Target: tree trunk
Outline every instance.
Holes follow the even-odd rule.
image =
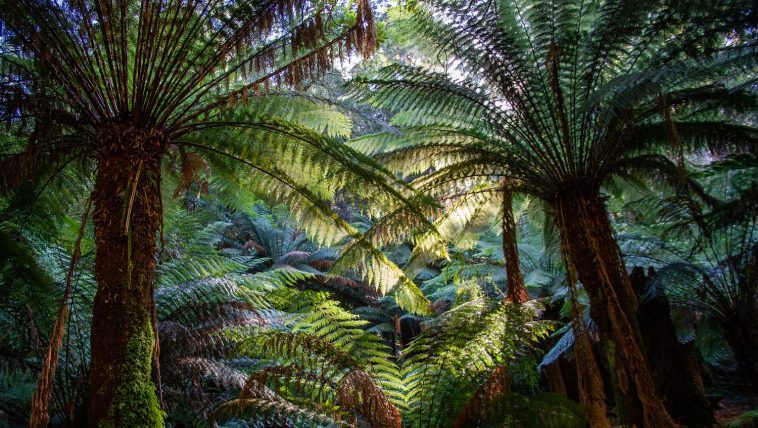
[[[154,385],[151,379],[151,367],[154,339],[152,322],[153,284],[157,253],[156,236],[161,221],[160,184],[161,158],[166,143],[161,133],[121,124],[111,124],[98,132],[99,147],[97,175],[92,196],[95,207],[93,217],[96,245],[95,273],[98,287],[94,302],[91,339],[90,383],[88,401],[88,426],[146,427],[163,425],[163,414],[159,406]]]
[[[616,243],[605,206],[595,188],[579,184],[557,196],[552,202],[556,215],[556,224],[568,249],[568,258],[575,269],[579,280],[589,295],[591,316],[598,324],[602,337],[613,344],[613,355],[617,373],[619,389],[623,397],[623,413],[627,422],[642,427],[672,427],[673,423],[656,391],[650,369],[646,359],[635,316],[637,302]]]
[[[548,391],[553,392],[568,397],[568,394],[565,382],[559,361],[557,361],[543,367],[543,368],[547,382]]]
[[[588,330],[582,315],[578,309],[578,303],[573,290],[570,290],[573,318],[574,350],[577,372],[577,383],[580,402],[586,409],[588,425],[592,428],[605,428],[610,427],[605,400],[604,385],[600,371],[592,351],[592,345]]]
[[[740,370],[750,383],[753,391],[758,391],[758,356],[755,351],[758,347],[758,305],[756,301],[756,284],[758,284],[758,245],[752,243],[745,274],[739,278],[738,288],[739,292],[734,311],[724,320],[723,324],[727,341],[732,349]]]
[[[516,303],[523,303],[529,300],[528,294],[524,284],[523,275],[520,268],[520,263],[517,245],[516,230],[516,224],[513,216],[512,195],[507,180],[503,180],[503,191],[502,242],[504,254],[507,280],[506,285],[506,299]]]
[[[580,402],[586,409],[588,425],[592,428],[609,428],[610,424],[607,414],[606,399],[603,379],[592,348],[592,343],[587,326],[576,295],[576,270],[568,257],[568,243],[566,235],[560,235],[559,242],[564,262],[572,314],[572,332],[574,336],[574,351],[577,379],[577,390]]]
[[[732,350],[739,369],[742,375],[750,384],[751,389],[758,392],[758,355],[755,353],[758,348],[758,319],[755,315],[751,316],[740,316],[737,314],[732,314],[723,324],[724,329],[727,342]]]
[[[679,342],[670,314],[670,308],[667,298],[663,295],[658,295],[648,299],[639,306],[638,317],[641,334],[644,341],[658,393],[662,398],[671,416],[689,428],[704,427],[712,427],[716,421],[703,387],[696,351],[688,348]],[[649,279],[641,267],[635,267],[630,276],[633,287],[639,296],[646,290]]]

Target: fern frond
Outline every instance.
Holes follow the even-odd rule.
[[[409,416],[413,426],[446,426],[454,420],[468,399],[495,368],[515,358],[522,347],[546,334],[546,328],[528,321],[531,309],[511,304],[498,304],[479,299],[461,304],[439,316],[406,350],[405,378],[408,386]]]

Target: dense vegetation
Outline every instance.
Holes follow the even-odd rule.
[[[609,0],[427,0],[376,4],[363,0],[0,0],[0,297],[0,426],[451,427],[674,427],[751,426],[758,421],[758,154],[755,5],[751,1]]]

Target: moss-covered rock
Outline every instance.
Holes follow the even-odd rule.
[[[755,409],[744,413],[735,419],[724,425],[725,428],[758,428],[758,409]]]

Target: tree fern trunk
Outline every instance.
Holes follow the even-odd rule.
[[[744,275],[739,280],[738,286],[739,292],[737,297],[735,310],[727,317],[723,324],[727,341],[732,349],[740,370],[750,383],[753,390],[758,392],[758,355],[756,351],[758,347],[758,304],[756,304],[756,290],[758,282],[758,245],[753,244],[750,248],[749,258]]]
[[[755,350],[758,350],[758,318],[754,311],[750,311],[754,313],[750,316],[746,316],[741,314],[731,314],[723,324],[726,340],[732,350],[739,369],[743,376],[749,383],[753,391],[758,391],[758,355]]]
[[[163,426],[163,418],[151,377],[151,366],[153,347],[152,309],[153,301],[153,282],[156,263],[156,235],[161,221],[160,202],[160,164],[164,143],[161,134],[125,125],[112,125],[99,131],[98,169],[92,198],[95,205],[93,216],[96,244],[95,271],[98,287],[94,302],[91,341],[90,383],[88,401],[88,426]]]
[[[592,318],[598,323],[602,336],[613,344],[613,358],[616,367],[619,389],[623,397],[623,413],[628,423],[649,428],[658,427],[672,427],[673,423],[656,391],[649,365],[645,356],[635,314],[637,302],[616,243],[605,206],[598,193],[581,186],[575,186],[571,193],[560,194],[554,202],[558,229],[566,243],[569,259],[575,268],[578,277],[590,297]]]
[[[603,378],[593,350],[588,328],[584,320],[584,314],[580,307],[576,294],[577,277],[575,268],[568,257],[569,251],[568,237],[562,233],[559,241],[566,274],[566,282],[568,286],[572,317],[572,331],[574,335],[574,349],[577,380],[577,390],[580,403],[585,407],[589,428],[609,428],[610,424],[607,414],[606,398]]]
[[[638,321],[657,389],[672,417],[690,428],[712,427],[715,422],[713,412],[705,394],[695,349],[689,349],[678,341],[674,324],[671,319],[669,303],[665,295],[658,295],[651,298],[640,305],[638,312]],[[649,279],[641,267],[635,267],[630,276],[633,287],[639,296],[647,289]]]
[[[548,386],[548,390],[564,396],[568,396],[568,394],[565,382],[561,368],[560,363],[557,361],[553,363],[542,367],[545,374],[547,381]]]
[[[581,404],[585,407],[588,425],[592,428],[605,428],[610,427],[607,415],[604,386],[600,370],[593,353],[591,340],[581,314],[574,309],[574,318],[573,333],[575,337],[574,348],[575,359],[577,370],[577,387]],[[572,306],[576,307],[576,299],[572,293]]]
[[[516,303],[522,303],[528,301],[529,297],[524,284],[523,275],[520,268],[520,263],[517,245],[516,226],[513,215],[512,198],[513,196],[508,184],[507,180],[503,180],[503,209],[502,222],[503,246],[507,279],[506,286],[506,299]]]

